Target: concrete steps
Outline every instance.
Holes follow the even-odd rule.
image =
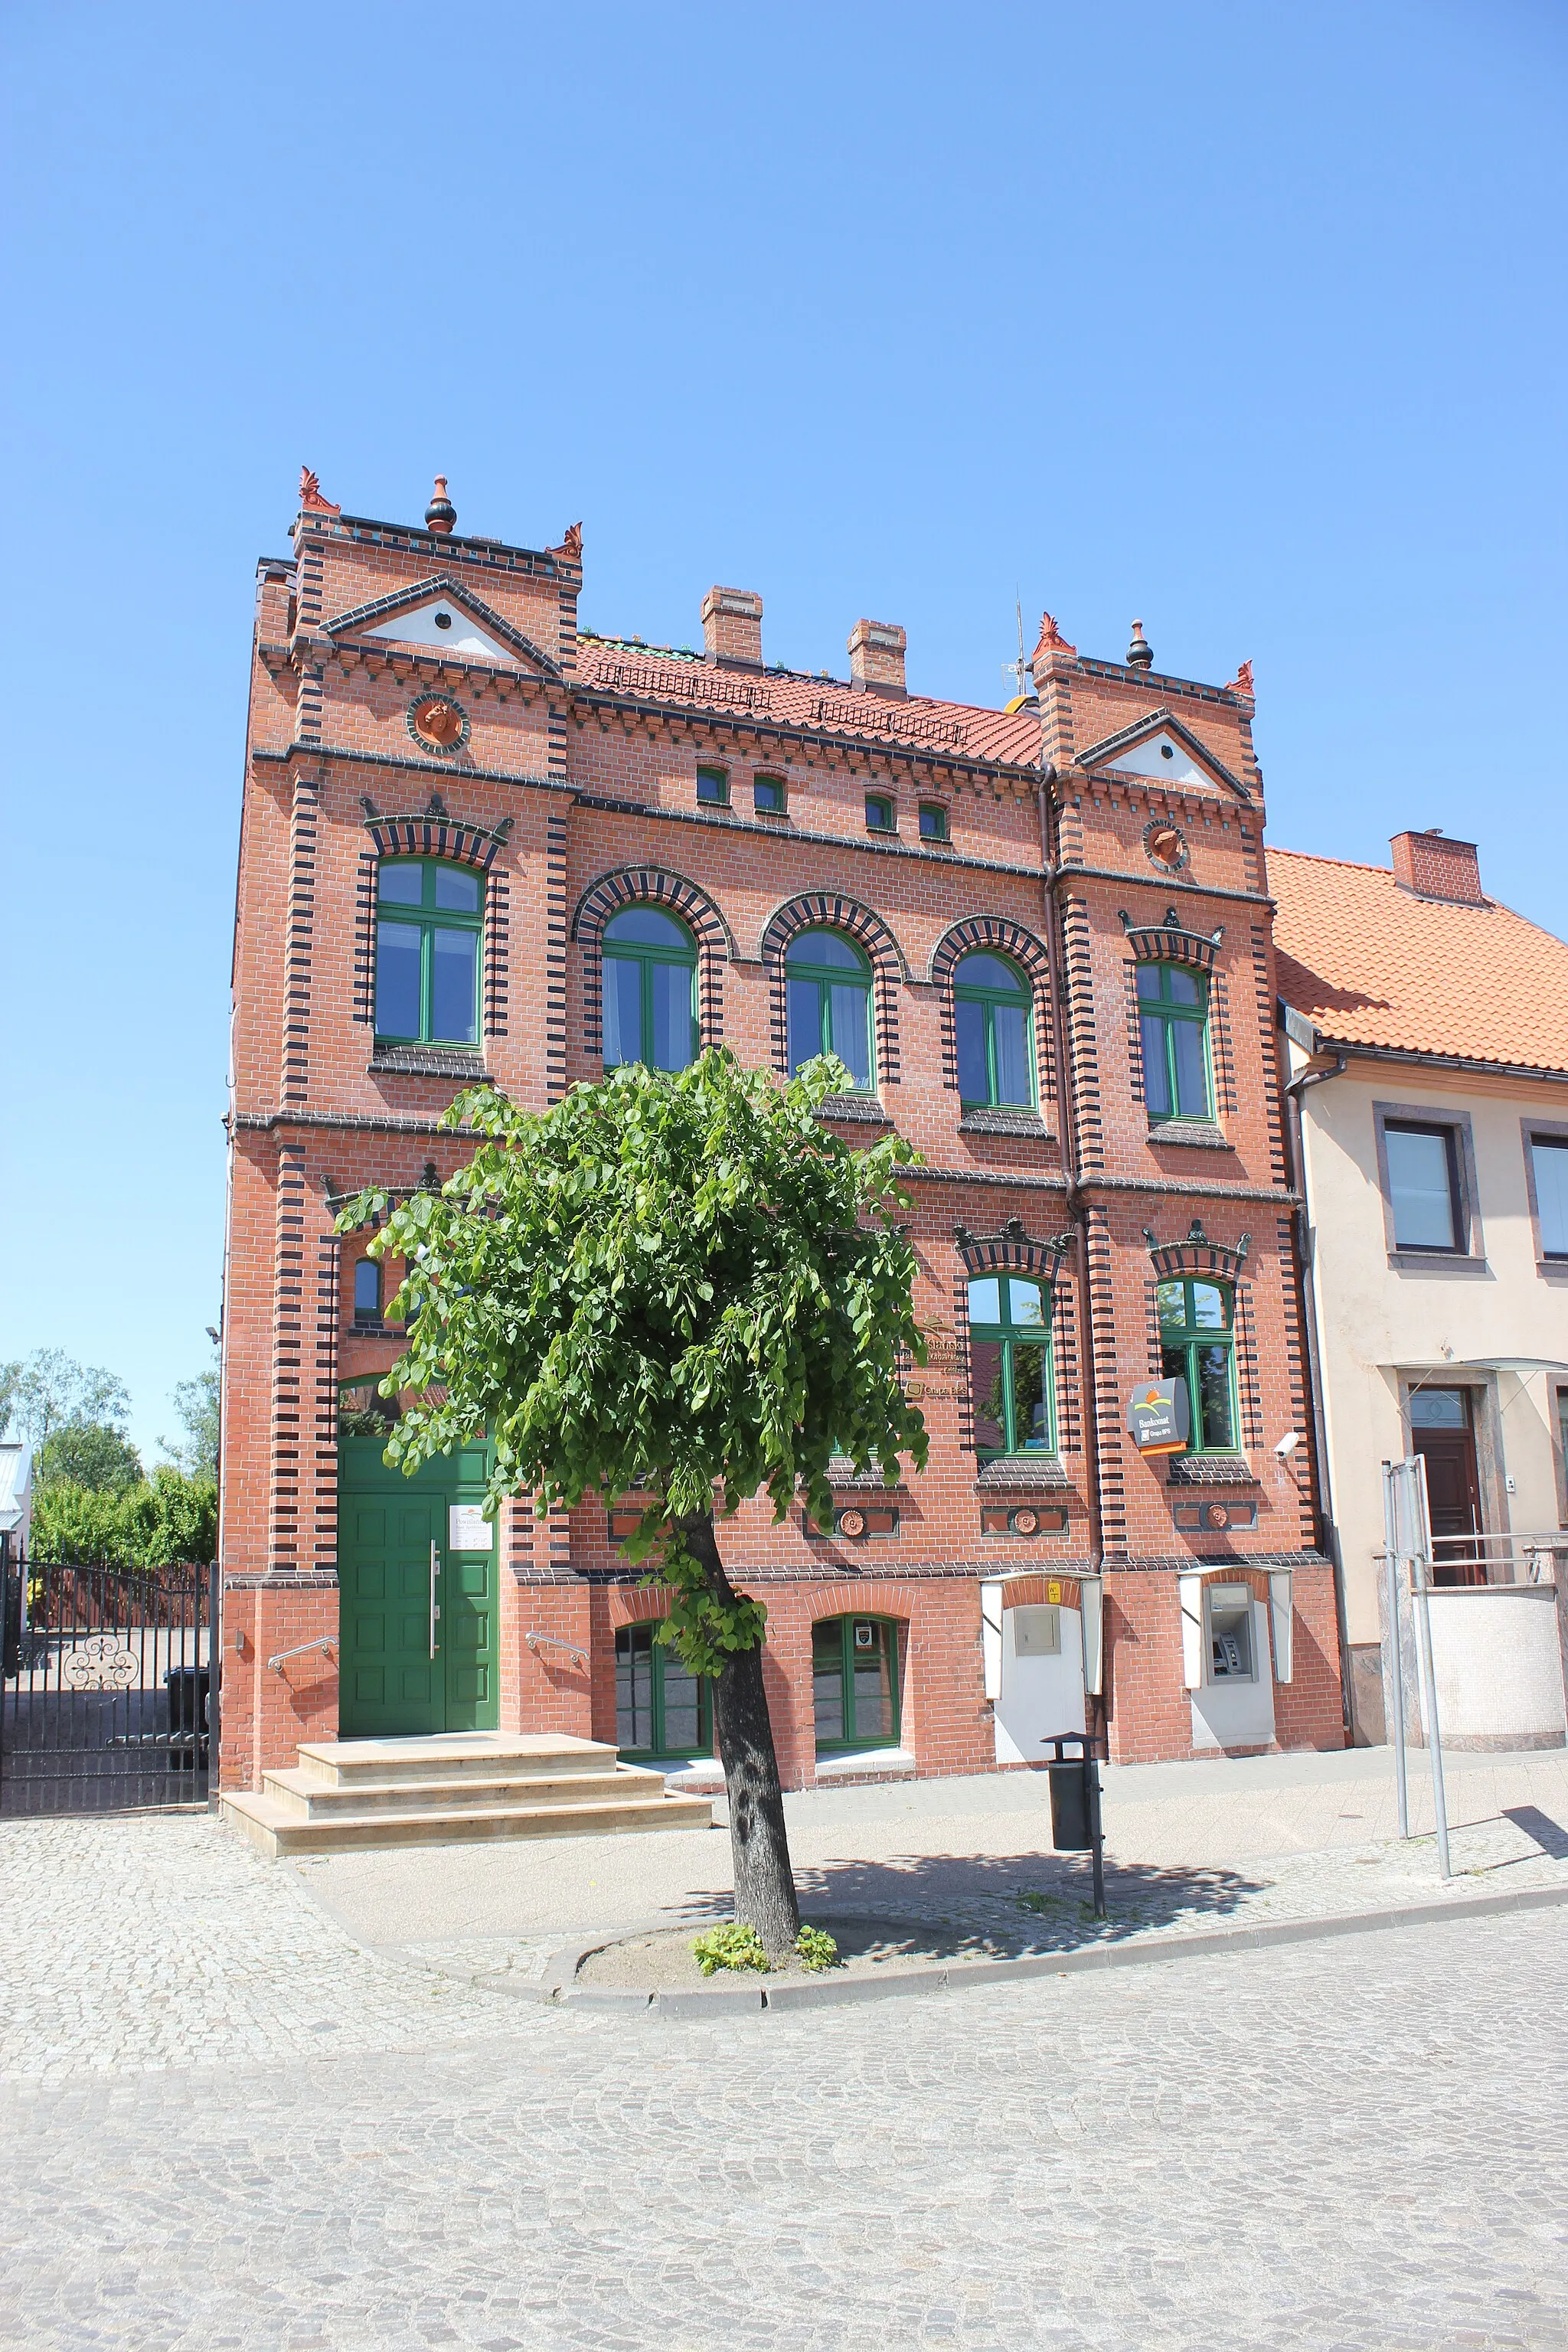
[[[365,1740],[301,1745],[297,1766],[266,1773],[260,1792],[220,1792],[220,1815],[268,1855],[500,1838],[541,1838],[710,1826],[712,1803],[705,1795],[667,1795],[662,1774],[621,1763],[613,1746],[562,1736],[470,1733],[403,1740]]]

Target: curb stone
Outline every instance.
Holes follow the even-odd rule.
[[[1435,1924],[1458,1918],[1497,1916],[1568,1906],[1568,1885],[1195,1933],[1100,1944],[1012,1959],[956,1962],[890,1971],[885,1975],[764,1986],[724,1987],[713,1991],[592,1990],[572,1982],[581,1961],[616,1941],[658,1928],[617,1930],[560,1948],[537,1980],[511,1985],[503,1979],[460,1978],[518,1999],[563,2008],[689,2020],[712,2015],[750,2015],[977,1989],[1114,1968],[1144,1965]]]

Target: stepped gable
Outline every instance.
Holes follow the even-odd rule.
[[[1568,944],[1491,898],[1474,903],[1421,896],[1401,887],[1392,870],[1268,847],[1267,877],[1278,907],[1275,926],[1279,991],[1288,1005],[1314,1023],[1325,1045],[1363,1045],[1456,1057],[1470,1063],[1553,1072],[1568,1071]]]
[[[577,677],[580,687],[648,704],[712,709],[716,713],[870,743],[884,742],[975,761],[1034,769],[1039,763],[1040,737],[1037,711],[1014,713],[912,696],[896,700],[858,691],[847,683],[796,671],[730,667],[674,649],[585,635],[579,638]]]

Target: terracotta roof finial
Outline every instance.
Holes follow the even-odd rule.
[[[1034,658],[1037,662],[1054,654],[1070,657],[1076,655],[1077,649],[1063,635],[1055,615],[1046,610],[1041,616],[1040,630]]]
[[[426,526],[433,532],[448,535],[453,530],[457,520],[455,508],[447,497],[447,478],[438,475],[435,479],[434,495],[425,512]]]
[[[341,507],[326,499],[321,493],[318,475],[309,467],[301,467],[300,488],[300,502],[303,511],[336,516],[342,512]]]
[[[1147,670],[1152,668],[1153,660],[1152,651],[1144,637],[1142,621],[1135,618],[1131,624],[1132,635],[1127,656],[1127,665]]]
[[[1236,676],[1228,681],[1224,690],[1251,698],[1255,697],[1253,666],[1250,660],[1245,660],[1239,664]]]

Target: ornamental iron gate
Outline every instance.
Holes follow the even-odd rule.
[[[209,1753],[218,1736],[216,1694],[210,1691],[211,1628],[217,1613],[217,1570],[196,1564],[131,1570],[99,1562],[12,1561],[9,1536],[0,1538],[0,1816],[85,1812],[206,1804],[209,1790]]]

